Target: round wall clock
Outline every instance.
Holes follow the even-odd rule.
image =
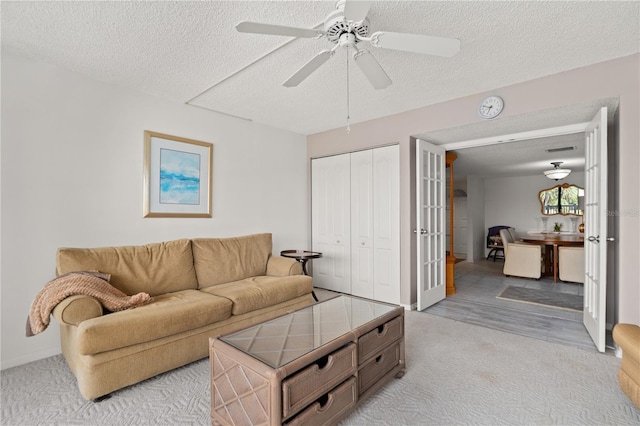
[[[504,102],[502,98],[498,96],[489,96],[482,101],[479,107],[479,113],[480,117],[487,119],[492,119],[498,116],[502,111],[504,107]]]

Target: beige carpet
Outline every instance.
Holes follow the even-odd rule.
[[[506,333],[419,312],[413,311],[406,314],[406,352],[408,367],[406,375],[401,379],[396,379],[366,401],[342,423],[346,425],[456,425],[461,424],[496,425],[640,425],[640,413],[619,389],[616,376],[620,360],[612,356]],[[209,425],[209,367],[206,359],[114,393],[111,398],[98,403],[87,402],[79,396],[73,377],[60,355],[2,372],[1,425]]]

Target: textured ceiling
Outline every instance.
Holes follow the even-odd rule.
[[[247,1],[114,2],[17,2],[1,1],[2,48],[14,53],[49,62],[96,79],[173,100],[260,122],[302,134],[309,134],[344,126],[346,117],[347,55],[342,50],[298,87],[285,89],[281,83],[318,52],[331,46],[327,40],[302,39],[238,33],[233,26],[243,20],[314,28],[335,8],[334,1],[253,2]],[[350,116],[353,123],[367,120],[485,91],[638,52],[640,41],[640,2],[540,2],[380,1],[373,3],[369,14],[372,31],[385,30],[453,37],[461,40],[461,51],[451,59],[375,48],[369,48],[394,82],[389,88],[375,91],[351,60],[350,66]]]
[[[490,177],[504,177],[541,175],[543,170],[552,169],[551,161],[562,161],[562,168],[568,168],[574,171],[584,171],[584,159],[585,151],[584,134],[573,134],[564,136],[552,137],[508,143],[509,147],[501,144],[497,144],[481,147],[463,149],[456,152],[458,157],[454,164],[456,181],[460,181],[465,177],[470,175]],[[574,150],[554,153],[548,153],[547,149],[573,146]]]
[[[640,1],[585,1],[488,1],[373,1],[369,14],[372,32],[382,30],[459,38],[462,50],[451,59],[376,48],[364,43],[394,82],[384,90],[374,90],[353,61],[347,62],[347,52],[341,49],[330,60],[297,87],[285,88],[281,84],[318,52],[332,46],[328,41],[239,33],[233,27],[244,20],[308,28],[318,27],[335,7],[335,1],[42,1],[0,1],[2,50],[44,61],[107,83],[307,135],[346,126],[347,100],[352,124],[490,90],[627,55],[640,52]],[[489,176],[533,175],[550,166],[550,161],[565,161],[565,166],[581,169],[584,163],[583,143],[578,135],[459,150],[455,168],[457,180],[471,174]],[[417,136],[440,144],[588,121],[602,104],[609,106],[610,114],[617,108],[617,100],[607,99],[590,104],[517,117],[508,117]],[[543,150],[559,146],[577,146],[577,150],[551,155]],[[349,73],[349,90],[347,99],[347,65]]]

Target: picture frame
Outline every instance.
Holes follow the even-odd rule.
[[[143,197],[143,218],[159,217],[170,218],[212,218],[212,180],[213,144],[171,135],[144,130]]]

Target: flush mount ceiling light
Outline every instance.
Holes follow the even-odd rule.
[[[561,169],[560,166],[563,162],[554,162],[550,163],[554,166],[554,169],[544,171],[544,174],[547,178],[552,179],[557,181],[565,178],[571,173],[571,169]]]

